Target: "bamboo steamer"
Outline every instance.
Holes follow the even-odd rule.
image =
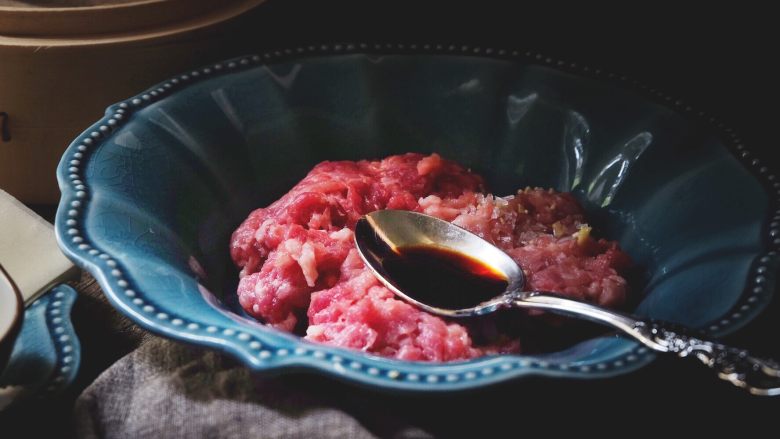
[[[101,116],[108,105],[137,93],[172,75],[226,56],[225,47],[235,47],[232,35],[241,33],[231,31],[238,21],[232,19],[261,4],[265,0],[146,0],[100,6],[53,8],[0,7],[0,112],[7,112],[6,131],[10,140],[0,140],[0,187],[28,204],[53,204],[60,198],[54,171],[63,151],[72,139]],[[4,122],[0,115],[0,129]]]

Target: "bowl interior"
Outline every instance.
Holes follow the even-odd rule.
[[[71,255],[78,252],[105,281],[115,275],[122,283],[109,285],[127,310],[133,308],[134,293],[144,292],[143,304],[137,303],[138,320],[197,315],[198,325],[222,325],[237,321],[259,334],[269,330],[245,317],[233,298],[238,275],[227,254],[229,235],[252,209],[267,205],[291,188],[312,166],[323,160],[378,158],[402,152],[437,152],[484,174],[493,192],[502,196],[529,185],[572,191],[587,209],[599,235],[619,241],[643,272],[633,285],[637,313],[701,328],[729,313],[747,287],[751,265],[764,248],[762,230],[769,201],[760,184],[717,137],[666,108],[613,85],[525,63],[459,56],[382,56],[353,54],[310,58],[231,71],[187,85],[159,100],[146,95],[109,109],[107,115],[121,114],[125,120],[92,151],[81,169],[64,163],[61,178],[75,172],[87,187],[86,203],[76,205],[87,243],[66,241]],[[607,357],[625,349],[624,339],[596,338],[547,357],[548,361],[573,362]],[[65,200],[73,199],[78,188],[64,185]],[[64,210],[58,220],[61,236],[66,231]],[[90,136],[90,129],[71,146],[75,148]],[[121,270],[103,264],[112,260]],[[293,336],[279,335],[296,344]]]

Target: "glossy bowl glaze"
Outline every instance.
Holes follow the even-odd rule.
[[[666,107],[640,89],[551,67],[560,63],[510,52],[470,47],[355,45],[306,47],[230,60],[179,75],[135,97],[109,107],[104,118],[76,138],[62,158],[57,174],[63,195],[55,223],[64,253],[96,276],[112,304],[140,325],[160,335],[225,351],[257,371],[312,370],[366,385],[397,390],[434,391],[472,388],[528,375],[599,377],[628,372],[650,362],[654,355],[631,341],[612,335],[589,339],[561,351],[540,355],[503,355],[444,365],[397,361],[312,343],[264,326],[244,315],[233,298],[238,275],[228,255],[228,236],[253,208],[268,204],[290,189],[315,164],[323,160],[375,158],[408,151],[437,152],[485,175],[495,194],[507,194],[528,184],[570,191],[584,204],[601,235],[618,241],[645,273],[633,286],[639,296],[635,313],[682,323],[719,335],[732,331],[755,316],[770,298],[777,264],[772,217],[777,206],[766,187],[776,181],[770,169],[737,156],[744,148],[727,135],[689,112]]]
[[[80,343],[70,318],[71,309],[78,295],[75,289],[65,284],[61,284],[54,287],[28,305],[23,311],[21,328],[13,346],[10,357],[4,369],[0,371],[0,411],[11,406],[35,400],[47,400],[64,391],[72,384],[78,373],[81,358]]]

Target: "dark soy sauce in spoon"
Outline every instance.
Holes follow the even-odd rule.
[[[417,301],[443,309],[460,309],[473,307],[485,301],[495,298],[506,291],[508,284],[506,276],[497,270],[482,262],[465,254],[442,247],[425,245],[400,247],[382,254],[382,267],[392,281],[398,288]]]

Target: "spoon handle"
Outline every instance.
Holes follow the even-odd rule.
[[[773,396],[780,395],[780,365],[775,361],[753,357],[748,351],[732,347],[700,337],[697,333],[679,325],[661,321],[644,319],[613,311],[583,302],[563,297],[559,294],[546,292],[531,292],[518,294],[512,302],[513,307],[543,309],[553,312],[586,319],[613,327],[658,352],[673,353],[680,357],[694,356],[711,369],[722,379],[748,391],[752,394]]]

